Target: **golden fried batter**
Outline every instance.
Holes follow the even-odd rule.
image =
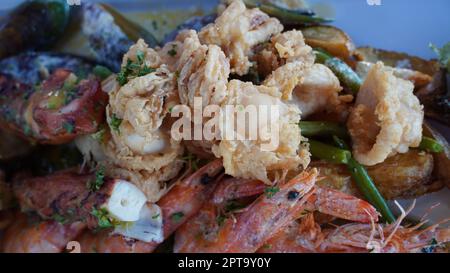
[[[357,96],[355,106],[350,114],[347,125],[351,135],[353,144],[353,154],[360,163],[371,166],[384,161],[388,157],[398,153],[403,153],[407,152],[409,147],[418,147],[422,138],[423,108],[416,96],[413,93],[414,86],[412,82],[401,79],[394,76],[392,70],[386,69],[382,63],[379,62],[371,68]]]

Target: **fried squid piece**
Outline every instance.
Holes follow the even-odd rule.
[[[321,64],[315,64],[304,71],[303,78],[301,83],[295,87],[293,94],[293,101],[300,109],[302,113],[302,119],[314,113],[327,112],[331,112],[340,114],[342,111],[346,110],[345,102],[350,101],[354,98],[350,95],[339,96],[339,93],[342,89],[339,80],[329,68]]]
[[[284,32],[275,36],[271,39],[271,43],[258,53],[256,59],[262,72],[272,71],[262,84],[271,87],[277,87],[283,100],[292,100],[300,109],[302,113],[302,117],[306,117],[314,113],[333,110],[336,111],[340,109],[341,99],[338,94],[342,89],[338,79],[330,69],[321,64],[314,64],[315,58],[311,47],[305,44],[305,41],[301,31],[294,30]]]
[[[208,25],[199,32],[200,41],[205,44],[214,44],[220,46],[230,60],[231,68],[231,72],[242,76],[247,74],[252,65],[249,59],[254,53],[253,48],[257,45],[265,42],[269,40],[271,36],[279,33],[283,30],[283,26],[276,18],[272,18],[263,12],[256,8],[252,9],[247,9],[244,3],[240,0],[233,0],[229,5],[219,16],[214,23]]]
[[[171,71],[177,74],[177,85],[180,102],[192,108],[194,107],[194,97],[201,97],[203,107],[212,104],[220,105],[224,100],[226,96],[226,86],[230,72],[230,66],[229,62],[221,48],[216,45],[201,45],[197,33],[193,30],[185,30],[180,33],[173,42],[167,43],[159,52],[161,58]]]
[[[130,63],[134,65],[141,65],[139,72],[135,75],[128,74],[127,82],[109,90],[109,104],[106,111],[111,137],[104,146],[108,163],[113,166],[108,169],[109,174],[131,181],[144,191],[149,201],[156,202],[164,191],[164,182],[174,177],[182,167],[182,162],[176,159],[183,153],[183,148],[179,142],[170,137],[170,122],[167,117],[172,106],[178,104],[178,97],[176,93],[176,81],[175,76],[166,65],[161,64],[159,54],[144,43],[141,39],[137,44],[131,47],[129,52],[124,56],[122,69],[131,68]],[[119,74],[118,77],[124,76]]]
[[[197,97],[201,98],[203,107],[211,104],[220,105],[224,100],[227,94],[226,86],[230,72],[230,64],[222,50],[217,45],[210,45],[206,46],[202,46],[191,55],[191,56],[180,70],[178,80],[178,90],[181,103],[188,105],[192,108],[194,107],[194,98]]]
[[[104,108],[107,102],[107,95],[101,90],[99,79],[92,77],[85,79],[80,79],[68,69],[57,69],[39,86],[30,86],[19,82],[5,75],[0,75],[0,112],[1,126],[11,129],[20,135],[29,140],[47,144],[60,144],[69,142],[80,135],[97,132],[99,126],[104,120]]]
[[[276,35],[272,38],[271,42],[268,46],[276,57],[279,60],[275,66],[271,68],[273,72],[264,80],[263,85],[271,87],[275,87],[279,89],[280,95],[284,100],[290,100],[292,97],[292,91],[297,85],[303,81],[303,74],[314,62],[315,57],[310,46],[306,45],[301,31],[293,30]]]
[[[196,32],[192,30],[185,30],[180,33],[174,41],[167,44],[159,51],[161,57],[168,65],[170,70],[177,74],[177,86],[179,98],[181,103],[190,107],[193,112],[194,108],[194,102],[195,98],[199,98],[202,104],[202,109],[209,105],[221,105],[224,101],[227,95],[227,84],[230,71],[230,66],[229,62],[221,48],[216,45],[201,45]],[[198,156],[205,157],[212,157],[211,148],[215,141],[204,140],[200,141],[196,140],[192,140],[186,145],[189,150]],[[203,123],[207,122],[210,118],[204,117],[202,121]],[[197,101],[198,107],[201,107]]]
[[[347,126],[351,135],[353,144],[353,154],[360,163],[371,166],[384,161],[388,157],[398,153],[404,153],[408,151],[409,147],[417,147],[422,139],[422,126],[424,114],[422,106],[417,98],[413,93],[414,86],[411,82],[395,77],[392,71],[385,68],[383,64],[379,62],[370,70],[357,96],[355,107],[351,112],[347,124]]]
[[[162,62],[167,65],[172,72],[175,72],[180,70],[198,49],[202,47],[197,32],[194,30],[183,30],[176,36],[175,40],[167,43],[160,49],[157,51]]]
[[[278,90],[262,86],[256,86],[249,82],[242,82],[238,80],[231,80],[228,85],[229,95],[226,102],[222,107],[221,116],[219,125],[221,136],[220,143],[214,145],[212,150],[216,157],[221,157],[227,174],[237,177],[255,179],[270,183],[268,173],[285,170],[295,170],[301,164],[304,168],[308,165],[310,158],[307,148],[300,145],[302,138],[297,124],[300,118],[300,112],[296,106],[286,104],[274,95]],[[237,112],[233,114],[236,118],[230,119],[225,107],[232,106],[243,109],[249,105],[254,106],[256,115],[249,112],[250,121],[241,120]],[[238,126],[234,125],[235,121],[238,124],[246,124],[246,132],[240,131]],[[264,106],[269,111],[271,120],[266,116],[260,106]],[[278,134],[275,130],[274,124],[279,129]],[[253,137],[249,131],[257,132]],[[270,147],[263,147],[270,142]],[[234,134],[236,138],[229,138]],[[238,140],[240,135],[243,140]]]

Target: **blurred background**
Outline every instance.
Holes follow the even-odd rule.
[[[435,56],[428,46],[430,42],[440,47],[450,40],[450,1],[446,0],[378,0],[382,5],[369,5],[368,2],[378,2],[374,0],[305,0],[317,13],[336,19],[332,24],[345,30],[358,46],[370,45],[374,47],[406,52],[425,58],[431,58]],[[137,12],[141,13],[145,11],[151,15],[130,16],[130,19],[137,21],[151,29],[155,13],[162,10],[180,10],[188,14],[207,13],[213,9],[219,1],[215,0],[109,0],[99,1],[91,0],[91,2],[108,2],[120,10],[134,14]],[[0,0],[0,16],[8,10],[23,1],[17,0]],[[170,27],[180,20],[183,16],[176,12],[166,18],[166,27]]]

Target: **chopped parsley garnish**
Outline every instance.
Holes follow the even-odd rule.
[[[68,219],[61,215],[57,213],[56,213],[52,215],[53,220],[61,224],[66,224],[68,221]]]
[[[105,170],[104,166],[100,166],[96,172],[95,173],[95,179],[87,182],[87,187],[90,191],[94,192],[99,190],[104,183],[105,174]]]
[[[95,218],[96,217],[98,224],[98,228],[103,229],[107,228],[111,228],[117,225],[117,224],[110,216],[108,211],[104,208],[97,209],[94,207],[91,212],[91,216],[92,214]]]
[[[74,132],[75,127],[73,123],[74,122],[68,121],[67,121],[63,123],[62,126],[65,131],[70,134]]]
[[[199,167],[200,159],[196,157],[196,156],[191,153],[187,153],[187,155],[183,157],[182,156],[182,160],[184,160],[188,162],[192,170],[195,171],[199,169]]]
[[[118,132],[120,132],[120,129],[119,128],[122,122],[122,119],[121,119],[116,116],[117,115],[113,113],[111,117],[110,124],[109,124],[112,129]]]
[[[147,66],[145,63],[145,53],[141,51],[137,51],[136,56],[136,61],[131,61],[133,60],[128,59],[126,65],[122,67],[120,72],[117,74],[117,78],[116,78],[118,82],[121,86],[125,85],[129,80],[130,79],[136,77],[143,76],[155,71],[155,69]]]
[[[279,187],[269,187],[264,190],[266,191],[264,191],[267,198],[272,198],[276,193],[280,191]]]
[[[102,80],[103,80],[110,76],[112,73],[109,69],[105,67],[100,65],[96,65],[93,70],[93,74],[100,78]]]
[[[184,213],[182,212],[175,212],[177,213],[173,213],[171,216],[171,220],[175,222],[177,222],[182,221],[180,220],[184,217]]]

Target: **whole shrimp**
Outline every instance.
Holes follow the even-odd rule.
[[[254,252],[280,228],[293,221],[298,213],[298,204],[303,204],[310,195],[315,183],[318,173],[316,169],[303,172],[286,183],[280,186],[279,191],[270,196],[262,195],[246,208],[241,214],[237,215],[235,219],[227,218],[222,224],[217,223],[217,211],[212,201],[206,204],[199,213],[176,231],[174,250],[176,252]]]
[[[373,219],[375,222],[379,219],[377,213],[373,206],[365,201],[348,194],[332,189],[322,187],[315,185],[314,190],[303,206],[303,210],[300,210],[300,216],[305,211],[318,211],[322,213],[351,221],[370,223]],[[261,194],[269,187],[261,181],[255,180],[250,180],[235,178],[230,178],[221,182],[214,193],[212,202],[218,205],[228,200],[237,199]]]
[[[13,222],[6,230],[2,242],[1,251],[7,253],[58,253],[64,250],[67,244],[79,235],[85,227],[85,224],[81,222],[76,222],[69,224],[62,224],[52,220],[46,221],[39,221],[39,219],[33,219],[22,213],[17,213]]]
[[[179,252],[254,252],[267,240],[279,230],[303,215],[307,211],[318,210],[342,218],[357,221],[368,222],[372,219],[379,219],[376,210],[368,203],[355,197],[337,191],[320,188],[314,185],[317,173],[314,168],[311,172],[305,172],[280,187],[279,191],[272,196],[261,196],[252,204],[233,219],[228,218],[222,219],[218,212],[218,201],[229,200],[228,196],[234,198],[240,198],[256,194],[261,185],[251,180],[240,180],[242,189],[237,181],[232,179],[221,181],[212,200],[203,207],[199,213],[179,229],[176,233],[174,251]],[[305,191],[302,192],[290,189],[289,186],[296,186]],[[226,183],[237,183],[232,185]]]
[[[401,252],[405,253],[416,252],[433,252],[437,250],[440,245],[450,241],[450,228],[439,229],[437,224],[424,229],[419,229],[420,225],[412,227],[403,227],[399,225],[401,220],[389,225],[381,224],[350,223],[334,228],[329,228],[322,230],[320,226],[315,222],[312,214],[308,214],[298,223],[294,222],[279,232],[266,243],[258,252],[283,253],[289,252],[294,253],[319,252],[323,253],[332,252],[334,253],[339,252],[351,253],[362,252]]]
[[[170,191],[157,202],[162,212],[164,238],[167,238],[201,208],[205,200],[209,200],[218,182],[221,178],[223,168],[221,160],[215,160],[202,167],[187,178],[180,181],[173,186]],[[86,231],[76,240],[80,242],[82,252],[147,252],[151,252],[159,245],[156,243],[147,243],[135,240],[131,240],[122,236],[113,234],[106,230],[95,234],[90,231]]]

